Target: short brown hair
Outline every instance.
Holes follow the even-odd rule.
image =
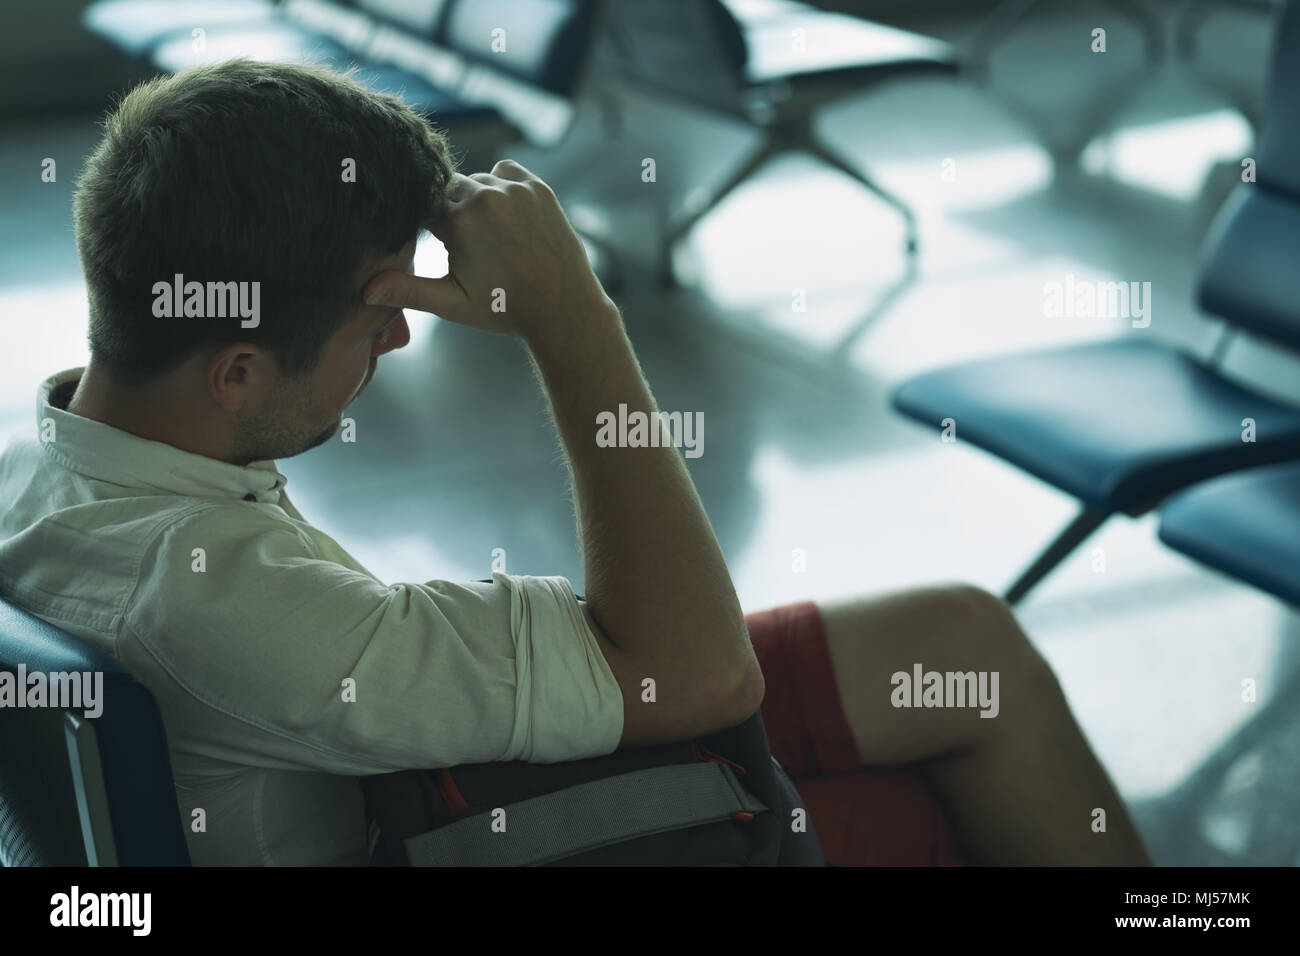
[[[239,59],[150,80],[131,90],[106,120],[104,137],[87,161],[73,201],[76,237],[88,289],[91,357],[122,382],[144,382],[172,369],[199,349],[244,339],[269,349],[283,373],[296,378],[315,368],[329,339],[362,304],[354,285],[364,264],[403,249],[442,208],[454,167],[444,135],[395,97],[370,91],[343,75],[320,68]],[[260,282],[260,325],[245,329],[237,319],[155,317],[153,284],[171,282],[177,273],[187,282]],[[345,160],[355,162],[355,182],[344,181]]]

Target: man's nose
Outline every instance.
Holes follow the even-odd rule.
[[[406,346],[410,341],[410,330],[407,324],[405,314],[403,311],[388,327],[386,336],[376,346],[374,353],[376,357]]]

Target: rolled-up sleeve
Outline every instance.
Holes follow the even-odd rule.
[[[359,775],[405,769],[512,760],[547,763],[607,754],[617,748],[623,729],[622,693],[566,579],[494,573],[491,583],[428,582],[385,585],[354,562],[340,564],[337,544],[295,522],[280,522],[259,509],[203,508],[161,530],[145,557],[119,643],[119,655],[157,695],[173,745],[252,765]]]

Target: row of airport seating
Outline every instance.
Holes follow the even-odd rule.
[[[1201,71],[1197,50],[1206,21],[1214,14],[1228,10],[1253,15],[1274,15],[1283,0],[1168,0],[1172,10],[1172,62],[1185,68],[1219,95],[1227,98],[1254,128],[1258,126],[1258,108],[1253,98]],[[1083,149],[1098,136],[1103,134],[1142,92],[1145,83],[1134,81],[1134,76],[1115,76],[1107,87],[1097,92],[1088,105],[1072,109],[1072,120],[1062,138],[1048,136],[1039,128],[1044,144],[1058,162],[1077,162]],[[975,82],[987,82],[994,51],[1009,39],[1024,22],[1051,5],[1050,0],[1000,0],[981,21],[966,48],[964,60],[965,74]],[[1097,0],[1097,25],[1110,25],[1117,19],[1133,24],[1143,45],[1143,57],[1137,73],[1151,78],[1170,64],[1168,30],[1161,12],[1142,0]],[[1032,128],[1038,128],[1042,120],[1026,112],[1022,117]],[[1056,0],[1057,6],[1065,6],[1068,0]]]
[[[1160,509],[1159,537],[1172,548],[1300,607],[1300,409],[1227,377],[1221,368],[1226,349],[1236,335],[1253,335],[1296,355],[1300,350],[1300,120],[1292,100],[1300,84],[1300,0],[1290,0],[1279,13],[1268,77],[1266,110],[1256,150],[1256,181],[1240,183],[1219,213],[1203,245],[1197,292],[1200,308],[1225,322],[1220,342],[1204,360],[1138,334],[1103,343],[992,358],[926,373],[904,383],[893,393],[894,406],[905,415],[936,426],[953,418],[961,437],[1079,499],[1080,513],[1006,591],[1008,601],[1015,604],[1113,514],[1136,516]]]

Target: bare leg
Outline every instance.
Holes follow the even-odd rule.
[[[957,585],[921,589],[821,606],[837,686],[864,765],[915,763],[935,786],[968,861],[982,865],[1089,865],[1150,866],[1150,859],[1116,789],[1088,745],[1047,662],[1031,644],[1003,600],[973,587]],[[979,707],[894,707],[890,700],[895,688],[890,676],[899,671],[912,675],[915,663],[926,671],[999,672],[999,715],[982,719]],[[1104,811],[1105,832],[1093,830],[1097,809]]]

